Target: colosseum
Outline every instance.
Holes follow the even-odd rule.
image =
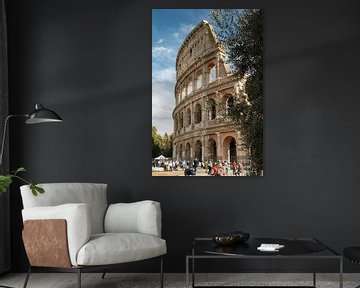
[[[209,23],[203,20],[187,35],[179,49],[176,60],[175,107],[173,111],[174,126],[173,159],[180,161],[197,159],[201,161],[211,160],[216,161],[236,161],[246,162],[248,157],[239,131],[237,131],[226,116],[228,108],[238,96],[245,99],[244,86],[245,79],[238,79],[231,74],[230,68],[225,61],[226,57],[224,49],[218,40],[213,29]]]

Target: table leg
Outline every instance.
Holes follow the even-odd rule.
[[[189,259],[187,255],[186,258],[186,288],[189,288]]]
[[[339,287],[342,288],[343,288],[343,257],[340,257],[340,269],[339,273],[340,271],[339,276]]]
[[[194,256],[195,254],[194,245],[192,251],[192,257],[193,255],[192,260],[192,287],[194,288],[195,284],[195,260]]]
[[[313,286],[316,287],[316,257],[314,253],[313,260]]]
[[[195,286],[195,258],[192,258],[192,287],[194,288]]]

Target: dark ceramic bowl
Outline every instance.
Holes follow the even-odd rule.
[[[246,241],[250,238],[250,234],[246,232],[240,231],[235,231],[233,232],[227,233],[223,233],[213,236],[212,239],[216,244],[221,245],[231,245],[235,243],[242,243]]]
[[[221,245],[230,245],[234,244],[237,240],[237,235],[235,234],[231,234],[227,233],[229,234],[220,234],[212,237],[212,239],[216,244]]]

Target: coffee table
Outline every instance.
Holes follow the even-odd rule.
[[[248,242],[225,246],[221,246],[214,243],[211,238],[194,238],[192,245],[191,254],[186,256],[186,287],[205,287],[203,286],[195,285],[195,260],[206,259],[210,260],[227,259],[256,259],[260,260],[273,259],[312,259],[313,281],[313,285],[309,286],[292,286],[295,287],[316,287],[316,260],[325,259],[334,259],[339,261],[339,287],[343,288],[343,260],[342,255],[338,254],[337,252],[315,238],[249,238]],[[263,243],[270,243],[284,245],[284,247],[275,252],[267,252],[256,250]],[[191,286],[189,282],[190,267],[192,276]],[[246,286],[230,286],[232,287],[248,287]],[[224,287],[230,287],[228,286],[221,286]]]

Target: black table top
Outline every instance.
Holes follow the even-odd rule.
[[[311,254],[327,253],[330,255],[337,255],[339,254],[322,243],[312,238],[302,239],[290,239],[268,238],[251,238],[247,241],[242,243],[238,243],[231,245],[218,245],[211,240],[211,238],[194,238],[193,249],[194,255],[202,255],[206,254],[219,255],[245,255],[250,256],[272,255],[287,256]],[[271,244],[278,244],[285,246],[277,251],[261,251],[257,249],[262,243]]]

